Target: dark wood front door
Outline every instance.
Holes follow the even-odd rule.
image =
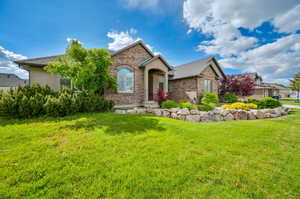
[[[153,86],[153,76],[150,72],[148,79],[148,100],[150,101],[154,99]]]

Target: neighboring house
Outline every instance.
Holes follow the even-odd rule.
[[[216,92],[217,94],[220,79],[224,78],[225,76],[216,59],[212,57],[176,67],[170,66],[166,60],[162,56],[153,54],[141,40],[126,47],[114,52],[110,52],[113,62],[111,69],[111,74],[117,77],[118,88],[117,92],[107,91],[104,94],[106,98],[114,101],[117,105],[132,106],[139,106],[148,105],[153,102],[157,89],[160,88],[166,91],[170,90],[172,97],[176,100],[183,98],[193,98],[198,96],[204,92]],[[29,84],[38,83],[43,86],[48,85],[57,91],[61,89],[63,82],[59,75],[51,74],[42,69],[49,63],[57,60],[58,57],[63,55],[47,57],[15,61],[20,67],[29,71]]]
[[[28,84],[28,80],[19,78],[17,75],[13,74],[4,73],[0,73],[0,90],[4,91],[8,91],[11,87],[12,88],[19,86],[23,86]]]
[[[250,96],[247,97],[249,98],[253,98],[270,97],[277,96],[284,97],[288,97],[290,94],[291,90],[283,85],[275,83],[269,83],[263,82],[263,80],[261,76],[256,73],[247,73],[245,74],[239,74],[234,76],[238,77],[240,75],[246,75],[253,79],[255,82],[255,87],[254,94]]]

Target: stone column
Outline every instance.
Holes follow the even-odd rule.
[[[168,91],[168,71],[166,71],[165,74],[165,87],[164,89],[167,93]]]
[[[148,74],[149,72],[147,68],[145,66],[144,71],[144,102],[147,102],[148,100]]]

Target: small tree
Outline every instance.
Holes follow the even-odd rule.
[[[292,90],[297,92],[297,102],[299,102],[300,92],[300,73],[296,74],[293,78],[293,79],[288,80],[290,81],[290,87]]]
[[[70,45],[67,48],[64,56],[60,57],[57,62],[53,62],[48,64],[45,68],[48,72],[61,75],[71,81],[74,87],[83,89],[89,92],[95,93],[99,93],[103,94],[105,89],[116,89],[116,81],[114,77],[110,75],[109,70],[112,64],[112,60],[110,55],[108,51],[104,49],[86,49],[82,46],[80,42],[76,40],[72,40]]]
[[[160,89],[157,89],[157,91],[155,95],[154,100],[155,101],[161,106],[161,104],[165,101],[170,100],[171,98],[168,92],[166,92],[162,89],[158,88]]]
[[[233,93],[239,96],[249,96],[253,94],[254,92],[255,87],[255,83],[253,79],[247,75],[228,75],[227,77],[222,80],[220,88],[220,94],[224,96],[227,93]]]

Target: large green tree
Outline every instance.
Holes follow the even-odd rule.
[[[74,87],[77,88],[83,89],[89,92],[98,93],[104,94],[103,93],[105,89],[116,89],[116,81],[114,77],[110,75],[110,67],[112,64],[112,60],[110,55],[108,51],[104,49],[85,49],[79,41],[75,40],[71,40],[70,44],[67,48],[64,56],[59,57],[57,62],[53,62],[48,64],[45,68],[50,73],[58,74],[71,81]]]
[[[288,80],[290,81],[290,88],[295,91],[297,92],[297,102],[299,102],[300,92],[300,73],[296,74],[293,78],[293,79]]]

